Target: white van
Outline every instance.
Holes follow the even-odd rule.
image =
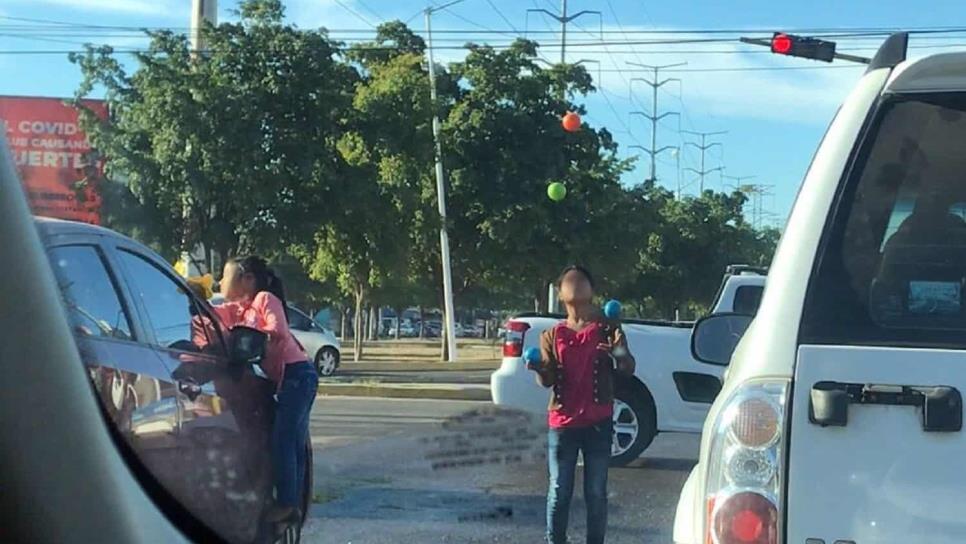
[[[962,431],[962,391],[966,391],[966,76],[966,53],[942,54],[906,63],[906,34],[889,37],[835,117],[807,173],[770,270],[759,312],[752,322],[745,316],[715,315],[697,324],[691,341],[694,355],[705,362],[731,365],[704,427],[699,461],[682,490],[673,536],[678,544],[771,544],[966,543],[966,435]],[[719,348],[730,337],[735,350]]]

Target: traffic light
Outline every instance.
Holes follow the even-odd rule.
[[[835,56],[836,43],[815,38],[803,37],[779,32],[775,32],[771,40],[771,49],[773,53],[789,56],[801,57],[828,62],[832,62]]]

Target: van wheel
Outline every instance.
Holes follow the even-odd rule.
[[[617,384],[614,405],[614,412],[613,419],[614,427],[610,465],[617,467],[624,466],[638,458],[643,451],[649,446],[657,433],[656,424],[656,411],[653,400],[649,392],[643,387],[633,383]]]

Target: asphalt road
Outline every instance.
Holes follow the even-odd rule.
[[[545,451],[546,443],[543,418],[503,410],[485,402],[334,397],[318,398],[312,414],[311,428],[315,457],[315,496],[302,542],[333,544],[486,543],[537,543],[543,541],[546,485]],[[609,506],[608,543],[670,543],[677,496],[697,456],[697,435],[660,435],[643,456],[627,468],[611,469],[609,480]],[[583,542],[585,514],[579,477],[571,517],[571,542]]]

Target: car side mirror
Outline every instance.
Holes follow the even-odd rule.
[[[236,326],[231,329],[229,333],[230,359],[233,364],[257,364],[261,362],[264,357],[267,340],[267,334],[263,332],[253,328],[242,326]]]
[[[691,349],[693,357],[697,360],[705,363],[719,365],[728,365],[735,348],[753,319],[753,316],[742,314],[724,313],[704,317],[696,323],[691,336]]]

